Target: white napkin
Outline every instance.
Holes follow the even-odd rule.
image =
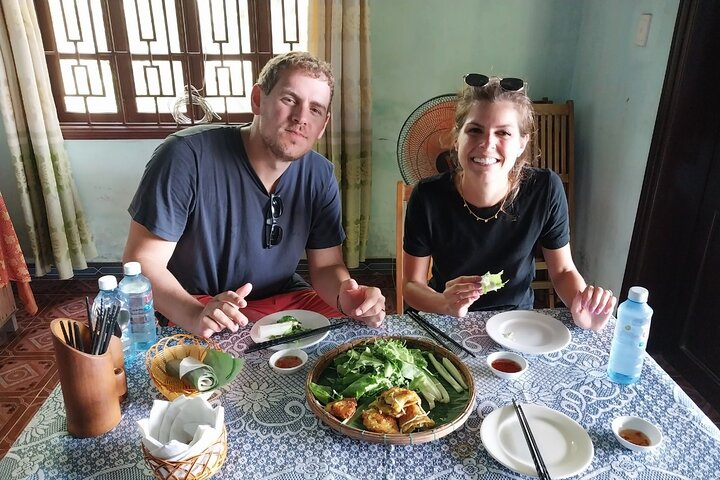
[[[149,418],[139,420],[137,424],[143,436],[142,440],[144,445],[153,457],[170,461],[179,461],[198,455],[212,445],[222,433],[224,426],[224,410],[222,406],[212,407],[204,398],[198,397],[189,398],[183,395],[178,397],[172,402],[155,400]]]

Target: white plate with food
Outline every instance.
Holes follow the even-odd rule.
[[[486,321],[486,330],[489,336],[496,342],[506,348],[528,354],[546,354],[561,350],[569,344],[571,337],[569,330],[562,322],[550,316],[531,311],[516,310],[499,313]]]
[[[555,410],[539,405],[523,404],[522,408],[551,478],[556,479],[566,478],[579,474],[589,466],[594,456],[594,447],[589,435],[583,427],[569,417]],[[537,473],[513,406],[509,405],[494,410],[483,420],[480,431],[481,439],[487,451],[496,461],[515,472],[537,478]]]
[[[271,314],[264,317],[255,322],[250,331],[250,337],[255,343],[259,343],[277,338],[282,335],[288,335],[293,333],[325,327],[330,325],[329,320],[324,316],[315,312],[304,310],[287,310]],[[273,350],[281,350],[291,348],[306,348],[318,343],[328,336],[329,331],[325,331],[290,343],[277,345],[269,348]],[[283,317],[293,317],[294,321],[289,319]]]

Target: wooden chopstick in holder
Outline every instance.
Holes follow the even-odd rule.
[[[285,344],[297,340],[336,329],[350,322],[349,320],[346,320],[326,326],[315,329],[297,333],[295,334],[284,336],[271,340],[255,344],[250,346],[244,350],[244,353],[251,353],[256,351],[274,346]]]
[[[432,330],[436,334],[448,341],[455,346],[473,357],[477,357],[474,353],[455,340],[440,329],[422,317],[417,310],[408,307],[405,312],[427,331]],[[440,342],[444,347],[449,349],[444,343]]]
[[[76,349],[82,352],[85,352],[84,345],[84,341],[83,343],[82,337],[79,326],[79,323],[75,322],[72,322],[72,326],[74,333],[76,345]]]
[[[513,398],[513,405],[529,450],[540,480],[551,480],[551,479],[534,437],[521,406]]]

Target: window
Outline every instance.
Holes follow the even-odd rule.
[[[207,122],[235,124],[252,120],[248,96],[260,70],[274,54],[307,49],[307,0],[35,0],[55,103],[65,138],[162,138],[184,126]]]

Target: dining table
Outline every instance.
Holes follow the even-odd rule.
[[[514,398],[523,404],[546,407],[567,416],[583,428],[591,442],[591,461],[573,479],[698,479],[707,480],[720,479],[720,430],[650,356],[646,355],[639,382],[629,385],[614,384],[608,377],[607,366],[615,319],[599,332],[576,328],[567,308],[534,310],[560,321],[570,331],[569,343],[550,353],[523,354],[530,367],[521,377],[508,380],[493,375],[485,360],[490,353],[507,349],[491,338],[485,326],[498,312],[472,312],[463,318],[423,313],[423,317],[451,336],[475,356],[452,347],[457,357],[465,364],[474,378],[475,400],[467,420],[451,433],[430,442],[408,445],[372,443],[350,437],[327,426],[306,403],[305,381],[317,361],[327,352],[361,337],[394,336],[431,338],[410,316],[389,314],[381,327],[372,328],[355,321],[330,332],[322,341],[305,349],[310,359],[297,373],[280,375],[267,362],[273,350],[243,353],[252,342],[248,327],[235,333],[225,332],[211,337],[225,351],[246,361],[238,376],[209,399],[212,405],[223,405],[227,439],[227,460],[212,478],[223,479],[512,479],[533,478],[501,465],[489,452],[481,437],[482,423],[497,410],[512,404]],[[150,379],[143,354],[126,358],[128,398],[122,405],[122,420],[112,431],[94,438],[74,438],[68,434],[62,392],[57,386],[0,462],[0,479],[147,479],[152,475],[143,458],[138,420],[148,418],[154,401],[163,398]],[[622,446],[611,431],[612,419],[622,416],[639,416],[659,427],[663,437],[660,446],[649,452],[634,452]],[[181,332],[177,327],[163,327],[163,337]]]

